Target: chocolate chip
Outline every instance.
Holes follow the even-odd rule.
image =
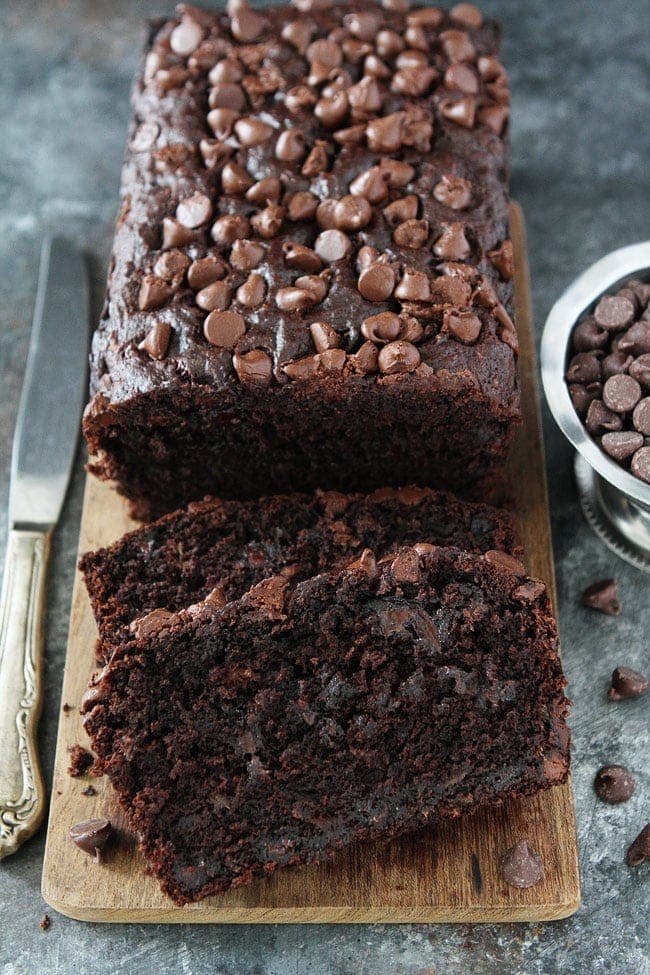
[[[368,200],[361,196],[355,196],[350,194],[343,197],[337,201],[333,211],[334,224],[337,229],[357,231],[368,225],[373,218],[373,210]]]
[[[450,334],[461,343],[469,345],[477,341],[481,331],[482,324],[480,318],[472,312],[452,308],[445,309],[443,317],[443,331]]]
[[[202,309],[206,311],[223,311],[230,305],[230,286],[224,281],[217,281],[208,285],[197,293],[195,297],[196,304]]]
[[[352,246],[350,239],[341,231],[337,229],[329,229],[324,231],[317,237],[314,245],[314,249],[317,255],[326,263],[332,263],[343,259],[350,253]]]
[[[614,578],[603,579],[588,586],[584,591],[582,595],[582,602],[585,606],[595,609],[608,615],[619,615],[621,611],[621,606],[618,599],[618,592],[617,583]]]
[[[389,59],[394,57],[404,49],[405,43],[400,34],[393,30],[387,29],[380,30],[375,39],[375,48],[378,54],[382,58]]]
[[[376,248],[366,245],[361,247],[357,253],[356,262],[356,269],[360,272],[380,259],[380,253]]]
[[[239,313],[231,311],[213,310],[205,319],[203,329],[205,337],[211,345],[227,349],[233,349],[238,341],[246,332],[245,320]]]
[[[200,290],[208,285],[225,277],[228,270],[222,259],[214,255],[207,256],[193,261],[188,270],[187,276],[190,287],[196,290]]]
[[[277,159],[284,162],[300,162],[304,157],[306,152],[305,139],[304,135],[299,129],[291,129],[281,133],[276,143],[275,154]]]
[[[264,257],[264,246],[258,242],[246,239],[239,239],[234,242],[230,255],[230,261],[233,266],[239,270],[246,271],[252,270],[258,266]]]
[[[470,129],[474,127],[476,112],[476,102],[471,96],[465,96],[457,99],[451,97],[441,99],[438,104],[438,109],[442,117],[463,127]]]
[[[635,430],[646,436],[650,436],[650,397],[645,397],[638,402],[634,409],[632,419]]]
[[[544,875],[543,864],[540,856],[529,847],[528,840],[522,838],[502,856],[500,864],[501,874],[504,880],[509,884],[517,888],[524,889],[534,886],[542,881]]]
[[[630,299],[606,295],[599,302],[594,311],[594,317],[597,325],[609,331],[620,331],[633,321],[634,313],[634,307]]]
[[[317,95],[312,89],[305,85],[297,85],[288,90],[285,96],[285,104],[288,111],[295,115],[297,115],[314,106],[317,100]]]
[[[636,785],[635,779],[627,769],[619,765],[603,766],[597,773],[594,780],[594,789],[598,797],[603,801],[610,804],[618,804],[629,800],[634,793]]]
[[[646,321],[642,320],[633,324],[618,340],[618,351],[631,353],[632,355],[637,356],[650,353],[650,321]]]
[[[236,12],[231,18],[230,28],[233,35],[238,41],[248,44],[257,39],[262,33],[267,25],[266,19],[247,6],[240,4]]]
[[[367,300],[375,302],[385,301],[392,295],[395,284],[395,273],[392,267],[386,264],[376,263],[371,265],[361,273],[358,282],[358,289],[362,296]]]
[[[484,553],[485,560],[489,563],[517,577],[524,577],[526,573],[525,567],[519,560],[505,552],[498,550],[490,550]]]
[[[390,188],[404,188],[415,176],[415,168],[410,164],[400,160],[388,158],[382,158],[379,163],[380,171],[388,172],[389,184]]]
[[[327,152],[324,145],[317,145],[312,148],[303,165],[301,171],[302,175],[310,178],[326,172],[329,163]]]
[[[623,462],[631,457],[644,443],[644,439],[642,434],[634,431],[621,431],[608,433],[603,435],[601,442],[602,449],[610,456],[619,462]]]
[[[468,3],[460,3],[452,7],[449,13],[451,19],[465,27],[470,28],[477,29],[481,27],[483,23],[483,17],[481,12],[475,5]]]
[[[508,120],[510,115],[510,111],[507,105],[499,104],[494,105],[486,105],[480,108],[477,113],[477,118],[480,123],[485,125],[494,131],[497,135],[501,135]]]
[[[221,177],[222,188],[224,192],[232,194],[244,194],[253,184],[253,180],[244,167],[234,162],[230,161],[225,164],[222,170]]]
[[[278,289],[275,295],[275,300],[277,305],[282,311],[289,312],[299,312],[312,307],[319,302],[316,296],[309,290],[297,287],[287,287]]]
[[[366,136],[368,147],[371,151],[391,153],[397,152],[401,148],[402,142],[402,127],[404,116],[404,112],[396,112],[369,122],[366,128]]]
[[[286,23],[282,30],[282,38],[292,44],[300,54],[305,55],[316,26],[304,20],[297,20]]]
[[[433,249],[435,255],[445,260],[461,261],[468,257],[471,251],[470,246],[465,236],[463,223],[454,222],[447,224],[441,224],[442,232],[435,242]]]
[[[244,216],[231,214],[227,214],[218,218],[212,226],[211,231],[212,238],[218,246],[225,247],[229,246],[239,239],[246,238],[250,232],[250,225],[248,220]]]
[[[570,384],[568,387],[569,394],[577,413],[581,416],[586,415],[590,404],[593,400],[602,397],[602,383],[594,383],[587,386],[579,384]]]
[[[215,108],[208,113],[207,118],[207,122],[216,138],[220,142],[229,138],[232,133],[234,125],[239,116],[237,112],[228,108]],[[208,153],[212,160],[213,164],[217,162],[222,150],[214,150],[211,143],[210,146],[206,146]],[[204,153],[204,159],[208,166],[208,160]]]
[[[421,359],[418,349],[410,342],[399,340],[390,342],[382,347],[379,353],[378,364],[380,372],[387,375],[412,372],[419,366]]]
[[[392,312],[386,311],[369,317],[364,320],[361,325],[361,331],[364,337],[374,342],[381,343],[393,342],[400,335],[402,324],[399,316]]]
[[[629,367],[633,361],[632,356],[621,352],[614,352],[602,358],[601,365],[602,375],[605,380],[614,375],[620,375],[628,372]]]
[[[370,76],[381,79],[387,79],[391,77],[391,70],[375,53],[368,53],[364,60],[363,73],[366,76]]]
[[[639,382],[643,389],[650,390],[650,354],[642,354],[637,359],[633,360],[629,367],[629,374]]]
[[[342,338],[327,322],[314,322],[309,325],[314,344],[318,352],[321,353],[334,348],[338,348],[341,344]]]
[[[365,341],[356,352],[348,358],[354,371],[362,375],[372,374],[378,372],[378,350],[375,344],[370,341]]]
[[[648,823],[639,834],[629,847],[626,856],[626,862],[628,866],[635,867],[639,866],[648,859],[650,859],[650,823]]]
[[[285,208],[277,204],[269,204],[265,209],[251,216],[250,220],[250,224],[261,237],[265,239],[271,239],[278,235],[281,229],[283,223],[285,212]]]
[[[607,408],[617,413],[625,413],[630,411],[636,406],[642,395],[641,387],[633,377],[623,374],[611,376],[605,383],[603,389],[603,402]]]
[[[154,325],[147,334],[143,341],[139,343],[138,348],[145,351],[153,358],[157,360],[163,360],[167,353],[170,342],[171,334],[171,327],[169,323],[164,321],[156,321]]]
[[[420,301],[425,302],[429,300],[431,296],[429,281],[426,273],[411,268],[405,267],[402,278],[395,290],[395,297],[403,301]]]
[[[389,188],[389,181],[390,177],[387,171],[379,166],[374,166],[362,173],[351,182],[349,188],[351,194],[355,196],[362,196],[371,203],[377,204],[388,198]]]
[[[594,436],[599,436],[609,431],[618,431],[622,429],[623,422],[621,416],[614,412],[608,409],[600,399],[595,399],[590,403],[587,413],[585,424],[588,431]]]
[[[209,220],[212,214],[212,205],[210,199],[204,194],[197,191],[190,196],[179,203],[176,210],[176,218],[180,224],[187,228],[192,229],[197,228]]]
[[[73,843],[81,850],[94,858],[95,862],[100,863],[102,858],[102,854],[112,835],[113,829],[109,820],[102,818],[81,822],[72,826],[69,831],[69,836]]]
[[[369,119],[375,113],[380,112],[383,100],[381,90],[374,77],[365,77],[350,87],[347,93],[348,100],[351,110],[352,120],[361,121]]]
[[[172,249],[162,253],[157,259],[153,269],[155,275],[171,283],[176,287],[180,284],[190,264],[190,258],[180,250],[176,249]]]
[[[631,463],[631,473],[635,476],[646,483],[650,484],[650,446],[643,446],[633,455]]]
[[[452,29],[440,33],[439,38],[442,48],[447,58],[451,61],[474,61],[476,54],[474,46],[468,34],[464,31]]]
[[[224,58],[215,65],[210,71],[208,77],[209,81],[212,85],[216,85],[222,82],[238,82],[242,80],[243,76],[243,71],[238,62],[229,58]]]
[[[390,227],[397,227],[399,224],[417,217],[419,202],[418,197],[413,194],[395,200],[383,209],[383,215]]]
[[[427,220],[423,219],[408,219],[398,225],[393,232],[392,239],[397,246],[408,249],[418,249],[424,247],[427,241],[429,233],[429,225]]]
[[[600,362],[596,355],[592,353],[579,353],[571,359],[565,375],[567,382],[575,382],[583,384],[589,384],[599,380],[601,376],[601,367]]]
[[[348,112],[349,106],[348,97],[345,91],[339,91],[334,93],[331,97],[323,97],[316,104],[314,108],[314,114],[325,128],[330,129],[335,129],[339,127],[346,117]]]
[[[465,209],[470,205],[472,192],[471,184],[468,180],[451,175],[443,175],[434,188],[433,193],[435,199],[440,203],[454,210],[460,210]]]
[[[245,353],[235,352],[233,356],[233,366],[240,380],[245,383],[249,382],[258,385],[268,385],[272,377],[273,364],[269,355],[260,349],[255,349]]]
[[[294,283],[296,287],[307,291],[312,294],[316,302],[320,302],[326,297],[329,287],[330,272],[327,270],[318,275],[307,275],[298,277]]]
[[[209,93],[208,102],[210,109],[227,109],[238,114],[243,110],[246,104],[246,97],[244,92],[240,85],[234,83],[224,82],[219,82],[213,86]]]
[[[138,306],[141,311],[148,311],[159,307],[163,304],[173,295],[174,289],[168,282],[163,279],[151,274],[148,274],[143,277],[140,288],[138,298]]]
[[[179,25],[174,28],[169,38],[170,47],[178,56],[186,57],[193,53],[202,41],[204,36],[204,31],[200,24],[188,17],[184,17]]]
[[[301,244],[285,241],[282,246],[282,250],[285,262],[288,266],[311,273],[320,271],[323,265],[321,258],[312,249]]]
[[[514,250],[511,240],[503,240],[498,248],[488,252],[487,255],[491,262],[496,268],[501,276],[505,280],[509,280],[513,278],[515,272],[514,259]]]
[[[252,273],[248,278],[238,289],[236,293],[237,301],[242,305],[248,308],[254,308],[260,305],[264,300],[266,292],[266,283],[263,277],[256,273]]]
[[[254,147],[262,144],[270,140],[275,131],[272,126],[253,117],[247,117],[238,120],[234,126],[235,133],[241,145],[246,148]]]
[[[477,76],[471,68],[465,64],[459,63],[453,63],[446,70],[444,76],[444,85],[449,90],[459,91],[468,95],[474,95],[478,94],[479,88],[479,84]]]
[[[621,666],[614,669],[611,680],[611,686],[608,692],[608,698],[613,701],[635,699],[643,695],[648,690],[648,680],[645,675],[635,670],[624,666]]]
[[[608,340],[609,334],[606,329],[602,329],[596,322],[594,318],[590,316],[578,324],[575,328],[572,335],[573,345],[576,352],[584,352],[593,351],[602,348]]]
[[[253,184],[246,192],[246,199],[250,202],[262,205],[278,202],[282,191],[282,185],[277,177],[268,176]]]

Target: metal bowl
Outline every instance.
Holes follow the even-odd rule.
[[[581,503],[588,522],[605,543],[620,556],[644,571],[650,572],[650,486],[634,476],[608,456],[591,437],[575,411],[564,377],[569,356],[570,337],[575,325],[583,315],[590,312],[604,294],[615,292],[631,279],[650,280],[650,240],[614,251],[591,266],[572,283],[553,306],[545,324],[541,345],[541,368],[543,385],[548,405],[560,429],[576,449],[575,470]]]

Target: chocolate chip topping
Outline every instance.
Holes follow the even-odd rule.
[[[443,330],[451,335],[460,342],[464,344],[473,344],[478,338],[481,331],[481,320],[474,313],[453,308],[445,309],[443,320]]]
[[[628,866],[633,867],[639,866],[650,858],[650,823],[648,823],[641,831],[629,847],[626,856],[626,862]]]
[[[617,413],[626,413],[633,410],[641,397],[641,388],[639,384],[633,377],[623,374],[619,374],[610,377],[605,383],[603,389],[603,401],[608,408]]]
[[[239,313],[231,311],[213,310],[204,321],[203,331],[206,339],[212,345],[227,349],[233,349],[246,330],[245,320]]]
[[[609,699],[613,701],[617,701],[637,698],[645,694],[648,688],[648,680],[645,675],[635,670],[624,666],[619,666],[613,671],[611,681],[611,686],[608,692]]]
[[[171,327],[168,322],[162,321],[157,321],[137,348],[147,352],[154,359],[159,360],[163,360],[166,356],[170,341],[171,335]]]
[[[113,829],[109,820],[103,818],[81,822],[72,826],[69,831],[69,836],[72,842],[84,852],[93,857],[96,863],[101,863],[102,854],[113,833]]]
[[[594,312],[594,318],[597,325],[609,331],[620,331],[633,321],[634,314],[634,306],[627,297],[605,296],[599,302]]]
[[[588,586],[584,591],[582,595],[582,604],[590,608],[595,609],[607,615],[619,615],[621,611],[621,607],[618,596],[618,590],[617,581],[613,578],[608,578],[594,583]]]
[[[176,210],[176,218],[180,224],[187,228],[193,229],[198,227],[207,222],[210,218],[212,214],[212,204],[209,198],[203,193],[197,192],[179,203]]]
[[[451,175],[443,175],[434,188],[434,196],[437,201],[453,210],[461,210],[465,209],[470,205],[472,192],[471,184],[465,179]]]
[[[598,797],[603,801],[610,804],[618,804],[629,800],[634,793],[636,786],[635,779],[627,769],[619,765],[604,766],[597,772],[594,782],[594,789]]]
[[[502,856],[500,865],[501,875],[508,884],[517,888],[524,889],[534,886],[542,881],[544,873],[541,857],[529,847],[528,840],[522,838]]]
[[[358,282],[358,288],[363,297],[370,301],[380,302],[388,299],[392,294],[395,284],[395,273],[392,267],[386,264],[374,263],[361,272]]]

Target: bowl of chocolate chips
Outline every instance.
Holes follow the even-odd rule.
[[[542,378],[547,401],[558,426],[576,449],[575,470],[581,502],[586,518],[602,539],[618,554],[638,567],[650,572],[650,241],[615,250],[590,267],[569,286],[552,308],[545,325],[541,348]]]

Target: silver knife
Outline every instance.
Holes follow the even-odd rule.
[[[51,536],[63,505],[78,440],[81,413],[86,396],[89,295],[87,272],[83,256],[72,244],[58,237],[43,242],[33,326],[12,452],[7,551],[0,603],[0,859],[12,853],[36,831],[45,810],[45,796],[37,749],[37,725],[41,704],[41,660],[46,568]]]

